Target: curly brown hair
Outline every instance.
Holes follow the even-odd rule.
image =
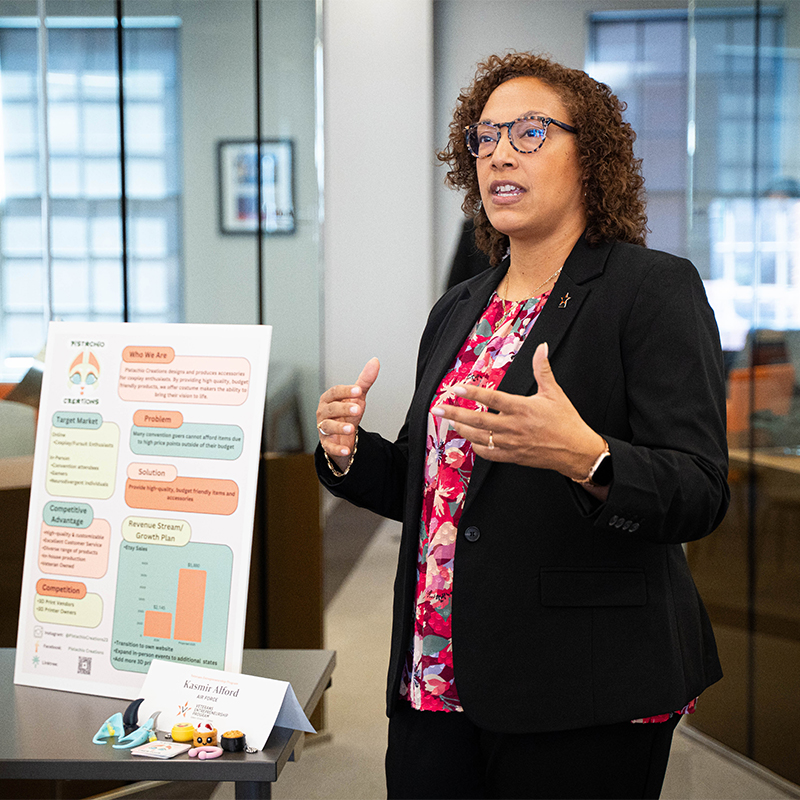
[[[476,243],[489,257],[494,266],[504,257],[509,245],[508,237],[493,228],[481,203],[475,159],[466,148],[464,129],[477,121],[490,95],[500,84],[517,77],[534,76],[556,91],[570,113],[572,125],[577,128],[576,141],[581,167],[587,217],[586,240],[591,244],[613,239],[645,245],[647,226],[641,159],[634,158],[633,147],[636,134],[622,115],[627,106],[615,96],[607,85],[597,82],[583,71],[564,67],[544,56],[513,51],[505,55],[494,55],[479,64],[472,84],[461,92],[450,128],[448,145],[436,156],[451,167],[445,182],[452,187],[467,190],[462,207],[467,216],[474,218]]]

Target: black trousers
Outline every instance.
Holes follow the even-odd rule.
[[[524,734],[505,734],[482,730],[472,723],[464,713],[416,711],[403,699],[390,719],[386,767],[388,800],[466,800],[492,798],[559,798],[599,800],[603,798],[658,798],[666,771],[673,732],[680,718],[677,714],[665,723],[633,724],[629,722],[565,731]]]

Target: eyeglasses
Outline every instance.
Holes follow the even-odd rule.
[[[507,129],[510,143],[515,150],[521,153],[533,153],[540,149],[544,143],[548,127],[551,123],[570,133],[578,133],[575,127],[548,117],[533,116],[520,118],[510,122],[494,124],[483,122],[475,123],[465,128],[466,145],[470,153],[477,158],[484,158],[492,155],[501,137],[502,127]]]

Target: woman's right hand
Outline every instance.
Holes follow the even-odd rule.
[[[353,385],[338,385],[330,388],[321,395],[316,414],[320,443],[327,454],[342,472],[347,468],[354,446],[356,432],[365,411],[366,395],[378,376],[380,364],[377,358],[372,358],[367,363]]]

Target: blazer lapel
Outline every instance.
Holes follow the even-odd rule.
[[[469,289],[469,293],[454,305],[441,327],[438,339],[433,343],[430,359],[421,378],[413,402],[412,414],[409,423],[409,439],[412,443],[423,442],[423,451],[427,428],[427,414],[432,397],[465,341],[486,305],[493,291],[505,275],[506,269],[501,266],[489,271]]]
[[[527,396],[535,394],[536,386],[532,368],[532,358],[537,346],[543,342],[548,342],[550,360],[554,356],[564,336],[577,316],[585,300],[591,292],[590,281],[601,274],[613,244],[606,243],[591,248],[581,236],[570,254],[545,306],[509,367],[497,390]],[[464,510],[468,508],[494,463],[476,456],[465,501]]]

